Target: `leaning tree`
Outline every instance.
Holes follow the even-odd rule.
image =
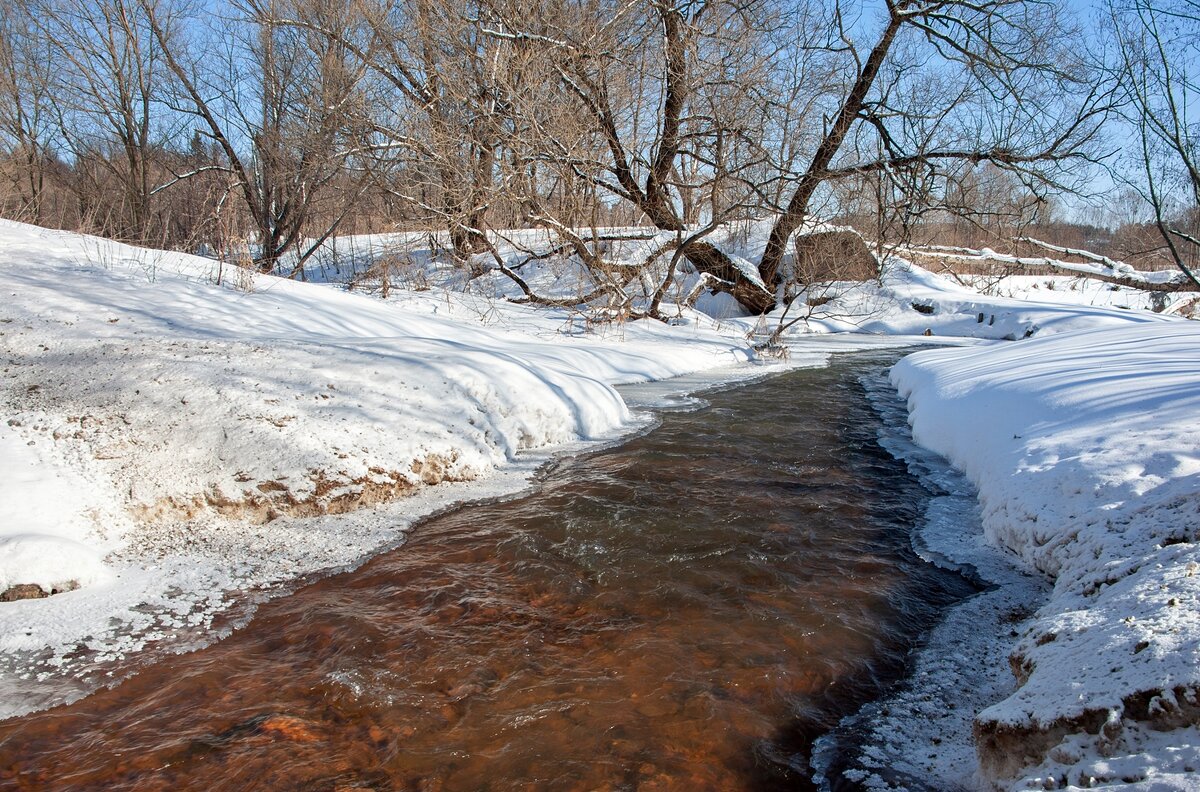
[[[885,0],[882,4],[811,0],[778,12],[774,3],[715,0],[649,0],[639,3],[553,2],[507,9],[498,1],[491,8],[502,24],[488,26],[490,34],[545,53],[560,90],[573,97],[598,142],[598,162],[574,161],[567,145],[545,147],[543,157],[555,156],[612,196],[634,205],[655,228],[678,233],[677,251],[753,313],[770,310],[781,297],[790,240],[828,196],[831,183],[874,176],[886,179],[895,190],[935,202],[957,175],[984,163],[1014,172],[1030,183],[1056,183],[1088,154],[1088,146],[1113,105],[1110,84],[1099,79],[1078,47],[1079,37],[1057,5],[1036,0]],[[743,261],[710,240],[720,222],[749,214],[770,218],[770,230],[756,262]],[[696,226],[687,209],[704,193],[715,210]],[[742,103],[734,116],[712,111],[728,100]]]

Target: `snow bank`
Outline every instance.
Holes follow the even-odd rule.
[[[33,585],[54,597],[0,604],[0,715],[27,710],[30,703],[7,683],[46,677],[105,657],[116,658],[181,629],[205,627],[228,602],[225,591],[250,589],[353,563],[399,540],[416,515],[454,500],[494,495],[520,485],[512,480],[481,487],[528,452],[627,432],[633,417],[613,385],[661,378],[748,361],[746,340],[721,336],[695,314],[676,328],[652,322],[583,332],[571,312],[530,310],[478,295],[405,291],[386,301],[325,286],[254,275],[203,258],[136,248],[108,241],[0,220],[0,354],[4,362],[0,425],[0,590]],[[331,516],[399,500],[412,506],[336,522]],[[459,482],[458,496],[417,497],[438,482]]]
[[[1032,283],[1011,284],[1013,297],[983,294],[964,284],[930,272],[894,256],[886,261],[880,282],[830,284],[808,295],[811,307],[793,306],[789,318],[806,316],[795,328],[796,332],[854,332],[1006,340],[1022,340],[1078,330],[1170,321],[1169,317],[1147,312],[1123,310],[1097,290],[1088,290],[1063,300],[1061,294],[1035,290]]]
[[[1024,630],[1011,656],[1019,687],[1014,694],[979,714],[974,722],[982,767],[996,777],[1015,779],[1030,765],[1044,763],[1016,787],[1054,788],[1064,780],[1084,787],[1103,780],[1131,782],[1200,766],[1200,743],[1194,739],[1200,708],[1200,535],[1200,325],[1181,321],[1147,321],[1130,326],[1071,333],[1004,346],[926,351],[908,357],[893,368],[892,380],[909,401],[914,439],[948,458],[978,487],[985,533],[991,541],[1012,551],[1025,566],[1054,580],[1053,594]],[[1144,750],[1147,735],[1169,733],[1156,744],[1175,742],[1170,752]]]
[[[629,421],[629,413],[611,385],[667,376],[748,358],[737,344],[695,331],[670,338],[658,328],[635,329],[626,343],[561,343],[478,325],[446,300],[432,306],[380,301],[306,284],[265,277],[244,292],[215,285],[217,264],[205,259],[158,253],[6,223],[0,271],[10,292],[1,344],[11,363],[5,397],[13,441],[72,448],[75,457],[93,457],[143,516],[189,516],[198,509],[213,508],[261,520],[345,509],[440,480],[476,478],[523,450],[608,435]],[[46,466],[5,454],[14,471]],[[539,329],[554,335],[556,317],[546,315]],[[59,489],[74,489],[77,501],[88,489],[68,484]],[[27,487],[11,474],[4,477],[12,486]]]

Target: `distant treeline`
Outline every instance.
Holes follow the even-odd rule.
[[[766,310],[790,276],[783,265],[792,233],[813,218],[853,224],[870,240],[984,247],[1037,229],[1050,242],[1189,267],[1196,256],[1200,179],[1186,65],[1197,63],[1196,10],[1189,0],[1111,0],[1084,19],[1060,4],[1026,0],[504,0],[9,0],[0,19],[0,215],[162,247],[248,256],[263,271],[300,265],[316,244],[332,235],[421,228],[442,233],[448,250],[463,259],[492,252],[488,230],[544,227],[598,274],[607,267],[590,226],[643,225],[676,234],[647,264],[685,259],[750,309]],[[755,279],[708,238],[721,224],[753,218],[770,225]],[[1077,197],[1103,183],[1112,197],[1099,203]]]

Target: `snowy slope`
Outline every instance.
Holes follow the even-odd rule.
[[[413,516],[455,498],[482,497],[516,485],[492,476],[497,467],[513,468],[520,452],[613,436],[628,429],[633,418],[613,386],[744,362],[750,357],[744,339],[722,337],[696,322],[674,329],[655,322],[579,336],[569,315],[444,294],[417,294],[386,302],[324,286],[225,271],[209,259],[134,248],[98,239],[0,221],[0,353],[4,359],[0,455],[0,591],[24,583],[69,593],[0,605],[0,687],[14,675],[35,681],[79,660],[81,646],[113,659],[186,628],[204,629],[227,603],[223,591],[250,588],[353,562],[400,539]],[[330,516],[402,498],[404,512],[335,522]],[[465,482],[455,496],[420,493],[441,480]],[[20,695],[0,695],[2,713],[21,709]],[[134,641],[104,638],[121,633],[144,635]],[[175,615],[146,619],[147,607]]]
[[[0,591],[24,582],[67,593],[0,605],[0,718],[76,697],[128,669],[124,657],[173,650],[208,641],[255,592],[321,570],[346,566],[400,542],[413,519],[454,502],[513,491],[549,452],[617,436],[638,421],[612,386],[743,364],[780,317],[741,318],[723,298],[702,299],[721,319],[673,306],[676,322],[594,323],[578,312],[512,306],[513,285],[494,272],[470,282],[428,249],[428,235],[363,238],[319,259],[312,277],[337,282],[405,246],[387,301],[345,291],[334,284],[299,283],[222,268],[213,261],[0,221],[0,344],[4,373],[0,422]],[[1107,294],[1061,296],[1018,284],[1013,296],[988,296],[893,258],[879,283],[831,285],[786,336],[793,364],[819,365],[833,351],[921,338],[1017,341],[921,354],[897,367],[894,380],[910,399],[915,438],[964,470],[980,491],[987,536],[1032,570],[1055,578],[1055,596],[1028,626],[1016,650],[1022,688],[978,718],[992,772],[1041,788],[1081,777],[1183,779],[1198,755],[1193,703],[1197,658],[1194,558],[1197,478],[1197,334],[1189,322],[1119,307]],[[523,270],[541,294],[578,293],[581,269],[569,260],[546,259]],[[637,261],[657,244],[631,233],[609,255]],[[514,258],[545,238],[522,231],[506,249]],[[750,232],[729,242],[748,259],[761,241]],[[675,293],[689,294],[694,274],[682,273]],[[891,337],[855,341],[847,331]]]
[[[312,514],[377,487],[403,487],[446,477],[474,478],[524,449],[611,434],[630,418],[612,384],[658,378],[747,359],[738,344],[701,332],[662,334],[659,326],[631,328],[624,343],[557,343],[463,321],[465,311],[444,302],[421,311],[326,288],[265,277],[245,292],[215,285],[216,265],[205,259],[143,251],[107,242],[4,224],[0,271],[10,296],[3,311],[10,443],[27,436],[30,446],[88,448],[138,508],[152,512],[211,507]],[[546,316],[542,328],[553,339],[554,317]]]
[[[1195,726],[1200,713],[1200,481],[1200,325],[1183,320],[1071,333],[999,347],[927,351],[908,357],[893,369],[893,381],[909,401],[915,440],[950,459],[977,486],[988,540],[1013,552],[1025,566],[1054,580],[1054,592],[1018,640],[1011,659],[1020,685],[1014,694],[978,715],[975,726],[983,768],[1000,777],[1025,777],[1017,786],[1071,783],[1151,781],[1196,789],[1200,747]],[[1034,771],[1024,766],[1046,762]]]

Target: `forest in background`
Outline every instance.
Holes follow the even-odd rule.
[[[753,312],[768,311],[802,274],[786,266],[792,234],[814,220],[852,226],[873,244],[985,247],[1024,255],[1016,239],[1031,237],[1156,269],[1172,265],[1190,276],[1199,256],[1200,155],[1194,109],[1200,5],[1193,0],[1108,0],[1087,10],[1039,0],[799,0],[785,4],[748,0],[13,0],[0,16],[0,216],[240,262],[261,271],[300,276],[310,253],[331,236],[417,229],[473,271],[494,251],[495,230],[541,227],[563,252],[608,278],[633,277],[653,264],[686,262]],[[640,226],[673,235],[643,262],[614,262],[605,256],[605,227]],[[761,223],[767,238],[760,257],[748,265],[712,239],[715,230],[737,223]]]

